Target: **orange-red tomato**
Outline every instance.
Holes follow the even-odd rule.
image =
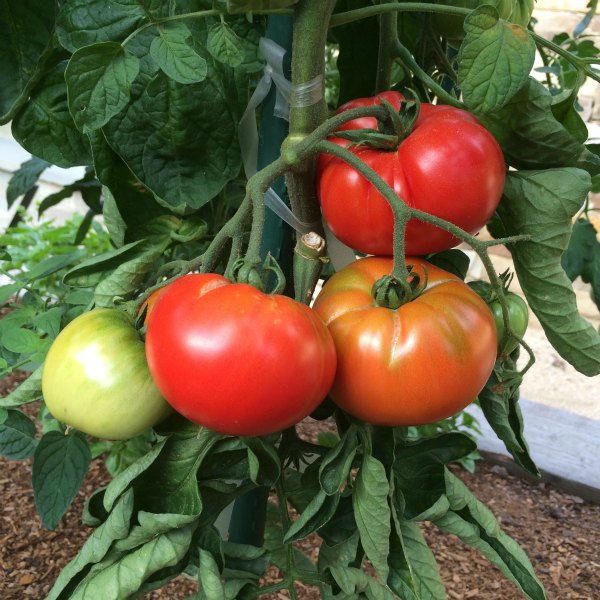
[[[315,301],[314,308],[327,324],[335,343],[338,359],[336,377],[330,394],[335,403],[350,414],[373,424],[389,426],[407,426],[431,423],[457,413],[473,401],[488,379],[496,360],[497,338],[494,317],[485,302],[457,277],[417,258],[406,259],[423,281],[427,277],[426,290],[415,299],[395,310],[376,306],[371,295],[372,285],[383,276],[392,273],[392,259],[385,257],[371,257],[356,261],[332,276],[326,283]]]

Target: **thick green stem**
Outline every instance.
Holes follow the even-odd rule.
[[[305,84],[323,76],[325,64],[325,48],[329,22],[336,0],[304,0],[295,5],[292,59],[292,86]],[[320,208],[315,194],[314,177],[314,159],[308,159],[287,174],[286,183],[293,211],[301,221],[312,223],[320,220]],[[293,93],[290,110],[290,132],[286,144],[296,144],[314,131],[327,118],[327,107],[324,99],[323,88],[318,101],[306,106],[298,106]]]
[[[423,84],[424,84],[441,100],[446,104],[453,106],[457,108],[466,109],[466,106],[460,101],[449,93],[423,70],[406,47],[396,39],[395,51],[397,56]]]
[[[464,16],[470,13],[471,9],[450,6],[439,4],[430,4],[418,2],[390,2],[378,5],[366,7],[336,14],[332,18],[330,24],[331,28],[347,24],[362,19],[387,13],[408,12],[426,12],[443,14]]]
[[[376,82],[376,92],[382,92],[390,89],[391,85],[391,74],[394,61],[394,48],[398,37],[397,20],[397,13],[389,12],[381,15],[379,19],[379,33],[378,64]],[[385,3],[385,0],[381,0],[381,4]]]
[[[386,182],[381,177],[376,171],[366,164],[357,156],[347,149],[327,140],[317,144],[317,150],[321,152],[331,154],[346,162],[367,179],[384,197],[389,204],[394,215],[394,263],[392,275],[397,281],[406,281],[409,277],[409,272],[406,265],[405,256],[405,241],[406,225],[411,216],[411,210],[406,204]]]

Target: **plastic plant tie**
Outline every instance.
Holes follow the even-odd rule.
[[[265,194],[264,201],[265,205],[269,208],[280,218],[298,232],[302,234],[310,232],[320,225],[320,221],[313,223],[306,223],[299,220],[275,191],[270,187]]]
[[[323,90],[323,79],[321,75],[308,82],[294,86],[284,77],[283,62],[286,50],[272,40],[262,37],[259,42],[259,51],[266,63],[263,73],[238,125],[239,140],[245,174],[249,178],[257,172],[258,148],[259,141],[256,117],[256,108],[265,100],[274,82],[276,87],[276,98],[274,110],[274,116],[288,120],[290,105],[295,108],[300,108],[313,105],[322,98]]]

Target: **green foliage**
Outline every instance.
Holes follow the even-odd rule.
[[[490,228],[495,236],[516,236],[509,244],[520,285],[558,353],[588,376],[600,373],[600,336],[578,313],[571,282],[581,276],[600,306],[600,246],[587,212],[573,224],[600,173],[600,152],[587,142],[587,129],[579,113],[578,92],[586,77],[597,80],[598,48],[582,33],[594,14],[596,1],[574,35],[560,34],[548,41],[507,20],[506,3],[489,2],[469,13],[461,2],[395,4],[399,12],[382,27],[376,13],[393,5],[365,0],[338,0],[327,32],[326,1],[224,0],[117,1],[67,0],[60,3],[0,0],[0,123],[11,123],[14,138],[34,156],[17,171],[6,192],[9,205],[31,190],[48,166],[86,166],[85,176],[41,201],[40,214],[78,191],[88,210],[61,225],[26,217],[2,236],[0,304],[9,310],[0,321],[0,372],[32,371],[27,381],[0,402],[0,452],[13,459],[33,458],[33,488],[43,524],[54,528],[77,492],[91,458],[103,455],[113,481],[89,499],[83,519],[96,530],[55,582],[48,599],[140,597],[182,572],[198,578],[198,599],[255,598],[269,564],[279,567],[284,579],[269,591],[290,588],[297,579],[319,586],[322,598],[442,600],[446,597],[439,569],[419,526],[426,519],[480,551],[532,600],[546,597],[526,555],[446,465],[457,462],[472,470],[477,457],[475,441],[479,424],[466,412],[438,423],[404,429],[373,427],[350,419],[333,406],[324,411],[336,421],[337,433],[322,434],[316,445],[300,438],[295,429],[262,438],[231,438],[202,429],[177,416],[129,442],[90,441],[77,431],[66,431],[41,407],[42,437],[19,406],[41,399],[41,365],[50,343],[71,319],[94,306],[120,306],[134,314],[149,288],[173,275],[204,269],[230,273],[239,255],[258,265],[252,250],[261,246],[263,192],[285,173],[294,210],[299,220],[318,220],[310,162],[312,149],[306,139],[326,118],[325,104],[295,106],[290,115],[291,138],[303,141],[257,174],[246,187],[238,125],[265,64],[258,48],[270,12],[314,19],[297,27],[291,64],[295,81],[323,74],[328,108],[356,97],[373,95],[381,79],[413,92],[423,102],[437,101],[471,110],[498,140],[510,168],[504,195]],[[538,473],[527,449],[517,393],[522,377],[512,357],[501,357],[478,399],[486,418],[522,468]],[[246,492],[266,487],[274,492],[261,548],[224,542],[216,526],[221,512]],[[468,266],[467,254],[452,250],[429,258],[464,279]],[[464,41],[444,38],[438,24],[446,18],[465,24]],[[312,535],[321,548],[315,565],[292,543]],[[537,80],[531,76],[535,51],[544,59]],[[322,73],[314,72],[324,51],[327,59]],[[268,127],[271,116],[263,109],[258,116]],[[367,560],[377,576],[362,568]]]

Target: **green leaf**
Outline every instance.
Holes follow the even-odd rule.
[[[143,242],[142,240],[96,255],[89,259],[83,261],[75,267],[67,272],[63,278],[63,282],[69,286],[78,287],[93,287],[99,283],[118,268],[120,264],[132,258],[138,253]]]
[[[41,2],[37,0],[1,0],[0,5],[0,124],[10,121],[14,112],[28,97],[31,87],[39,77],[44,58],[51,46],[55,14],[55,4],[49,1]]]
[[[38,442],[35,436],[35,425],[28,417],[18,410],[8,410],[6,417],[0,425],[0,454],[11,460],[20,460],[30,457],[34,452]]]
[[[74,166],[87,165],[91,163],[91,155],[88,139],[77,129],[69,111],[67,101],[67,91],[64,75],[66,63],[62,62],[48,72],[32,91],[28,101],[15,117],[12,123],[12,135],[30,153],[57,166],[68,168]]]
[[[597,232],[593,224],[588,220],[580,217],[574,224],[568,246],[561,258],[561,264],[569,279],[573,281],[584,273],[588,271],[595,258],[595,249],[598,244],[597,236]]]
[[[58,600],[66,590],[71,589],[80,581],[87,566],[99,562],[104,558],[115,541],[125,538],[129,533],[134,501],[133,493],[130,491],[121,497],[108,517],[106,521],[99,526],[86,541],[74,559],[62,569],[46,600]]]
[[[33,331],[22,328],[10,328],[2,334],[0,341],[2,346],[11,352],[19,354],[24,354],[37,352],[41,346],[41,340]]]
[[[206,600],[226,600],[224,585],[222,581],[218,566],[212,555],[204,549],[200,549],[199,554],[200,562],[198,576],[199,588],[201,589]]]
[[[547,338],[560,355],[582,373],[591,376],[600,374],[600,334],[578,312],[575,295],[570,282],[561,265],[561,256],[568,245],[573,216],[578,213],[590,188],[590,177],[584,171],[566,168],[541,171],[509,173],[507,179],[503,198],[497,211],[500,221],[499,230],[492,229],[493,236],[501,230],[509,235],[529,235],[532,239],[509,245],[516,273],[529,305],[541,323]]]
[[[123,598],[129,598],[141,588],[142,584],[154,574],[164,569],[177,565],[185,557],[190,545],[195,525],[191,524],[178,529],[172,530],[154,537],[153,539],[136,550],[121,557],[109,556],[104,560],[94,565],[70,596],[70,600],[86,600],[90,598],[102,598],[102,600],[119,600]]]
[[[343,592],[352,598],[365,597],[369,600],[397,600],[397,596],[390,591],[387,587],[360,569],[351,567],[332,566],[330,569],[331,574]]]
[[[58,272],[64,269],[68,266],[78,261],[84,254],[82,251],[77,250],[49,257],[36,264],[25,273],[25,279],[27,282],[31,282],[42,279]]]
[[[44,435],[39,442],[35,451],[32,473],[32,482],[36,507],[45,527],[49,529],[54,529],[74,499],[82,483],[91,460],[90,450],[84,435],[79,432],[73,430],[66,435],[58,431],[51,431]]]
[[[470,264],[470,257],[462,251],[457,249],[450,249],[427,257],[427,261],[443,269],[444,270],[454,274],[464,280],[466,278]]]
[[[329,450],[320,463],[319,472],[319,481],[322,489],[326,494],[331,495],[338,493],[348,478],[357,449],[357,437],[355,427],[350,427],[334,447]]]
[[[506,104],[527,81],[535,60],[536,48],[534,40],[523,27],[498,19],[498,11],[490,5],[483,5],[473,11],[465,18],[464,25],[466,36],[460,48],[458,59],[459,63],[458,79],[464,96],[464,100],[469,109],[485,113],[497,110]]]
[[[122,41],[138,27],[146,19],[145,3],[130,1],[111,1],[108,6],[106,0],[71,0],[64,2],[57,19],[57,32],[61,45],[72,52],[86,46],[101,42],[112,41]]]
[[[559,168],[570,166],[586,169],[591,175],[600,172],[600,157],[591,152],[572,135],[555,117],[552,111],[552,97],[549,91],[540,83],[531,78],[500,110],[488,113],[477,113],[478,117],[497,139],[510,166],[520,169],[536,169]]]
[[[139,72],[139,59],[116,42],[103,42],[77,50],[72,56],[64,73],[67,84],[69,109],[75,123],[80,131],[86,133],[100,128],[127,105],[130,97],[130,87]]]
[[[43,171],[50,166],[50,163],[36,157],[32,158],[22,163],[17,171],[14,172],[8,184],[6,192],[6,197],[9,209],[16,199],[26,193],[35,185]]]
[[[16,283],[14,284],[9,284],[0,286],[0,305],[4,305],[9,299],[14,297],[23,287],[21,284]]]
[[[443,517],[435,521],[436,525],[446,532],[454,534],[467,544],[479,550],[493,563],[498,566],[504,575],[518,586],[529,599],[536,600],[545,600],[546,596],[542,584],[537,578],[528,557],[516,542],[502,531],[493,514],[483,504],[479,502],[459,479],[447,470],[446,474],[447,484],[447,493],[452,510]]]
[[[516,365],[512,358],[498,360],[491,375],[479,396],[479,403],[486,418],[495,433],[503,442],[517,464],[535,476],[540,476],[539,472],[529,453],[529,449],[523,434],[524,426],[523,418],[519,405],[519,391],[520,377],[516,377],[517,371]]]
[[[403,552],[407,562],[405,567],[410,570],[404,576],[414,583],[417,600],[443,600],[447,598],[437,563],[433,554],[428,545],[418,524],[407,521],[400,521],[399,528]]]
[[[326,569],[335,566],[340,566],[344,567],[348,566],[356,560],[357,555],[359,548],[360,536],[358,531],[354,529],[354,532],[346,539],[334,545],[329,545],[324,539],[319,549],[318,562],[319,571],[323,572]]]
[[[253,482],[261,485],[272,486],[279,478],[281,471],[281,463],[278,455],[274,447],[262,439],[257,437],[248,437],[243,439],[248,451],[249,462],[251,466],[250,473],[250,478]]]
[[[214,24],[208,32],[207,45],[207,49],[214,58],[232,67],[236,67],[242,63],[243,57],[243,52],[241,46],[241,41],[237,35],[229,25],[225,21]]]
[[[283,542],[285,544],[305,538],[313,533],[328,522],[335,512],[340,498],[339,493],[332,495],[328,495],[321,489],[313,498],[301,514],[298,519],[294,521],[285,534]]]
[[[113,478],[107,487],[103,499],[103,504],[106,511],[110,512],[118,498],[123,494],[134,480],[141,474],[148,469],[160,454],[167,439],[162,439],[157,444],[152,447],[150,451],[126,468]]]
[[[385,469],[382,463],[367,453],[363,458],[362,464],[356,479],[354,494],[352,499],[356,521],[362,545],[367,557],[383,580],[387,579],[389,571],[387,556],[389,552],[389,539],[391,531],[391,514],[388,499],[390,488]]]
[[[8,408],[20,406],[24,404],[34,402],[42,397],[42,390],[41,386],[42,376],[42,367],[39,367],[17,388],[4,398],[0,398],[0,406]]]
[[[188,84],[200,82],[206,78],[208,71],[207,61],[194,49],[194,41],[188,28],[183,22],[168,22],[157,26],[157,35],[153,40],[150,46],[150,54],[167,76],[182,84]]]
[[[152,78],[140,78],[136,94],[123,112],[112,119],[103,130],[111,147],[116,150],[139,180],[153,192],[161,203],[173,210],[181,211],[200,208],[215,196],[227,182],[238,174],[240,166],[240,153],[237,141],[237,115],[231,111],[236,91],[228,87],[213,68],[203,83],[181,85],[160,72]]]
[[[136,478],[133,484],[141,509],[155,513],[173,513],[191,515],[198,515],[202,509],[197,480],[198,469],[212,447],[222,436],[212,431],[187,422],[182,422],[181,428],[170,435],[160,453],[148,468]]]
[[[155,267],[156,261],[163,255],[168,245],[168,241],[161,244],[153,245],[146,244],[138,248],[139,252],[132,258],[122,263],[109,275],[98,283],[95,289],[94,299],[97,306],[102,307],[110,307],[114,305],[114,298],[129,299],[140,286],[149,272]]]

